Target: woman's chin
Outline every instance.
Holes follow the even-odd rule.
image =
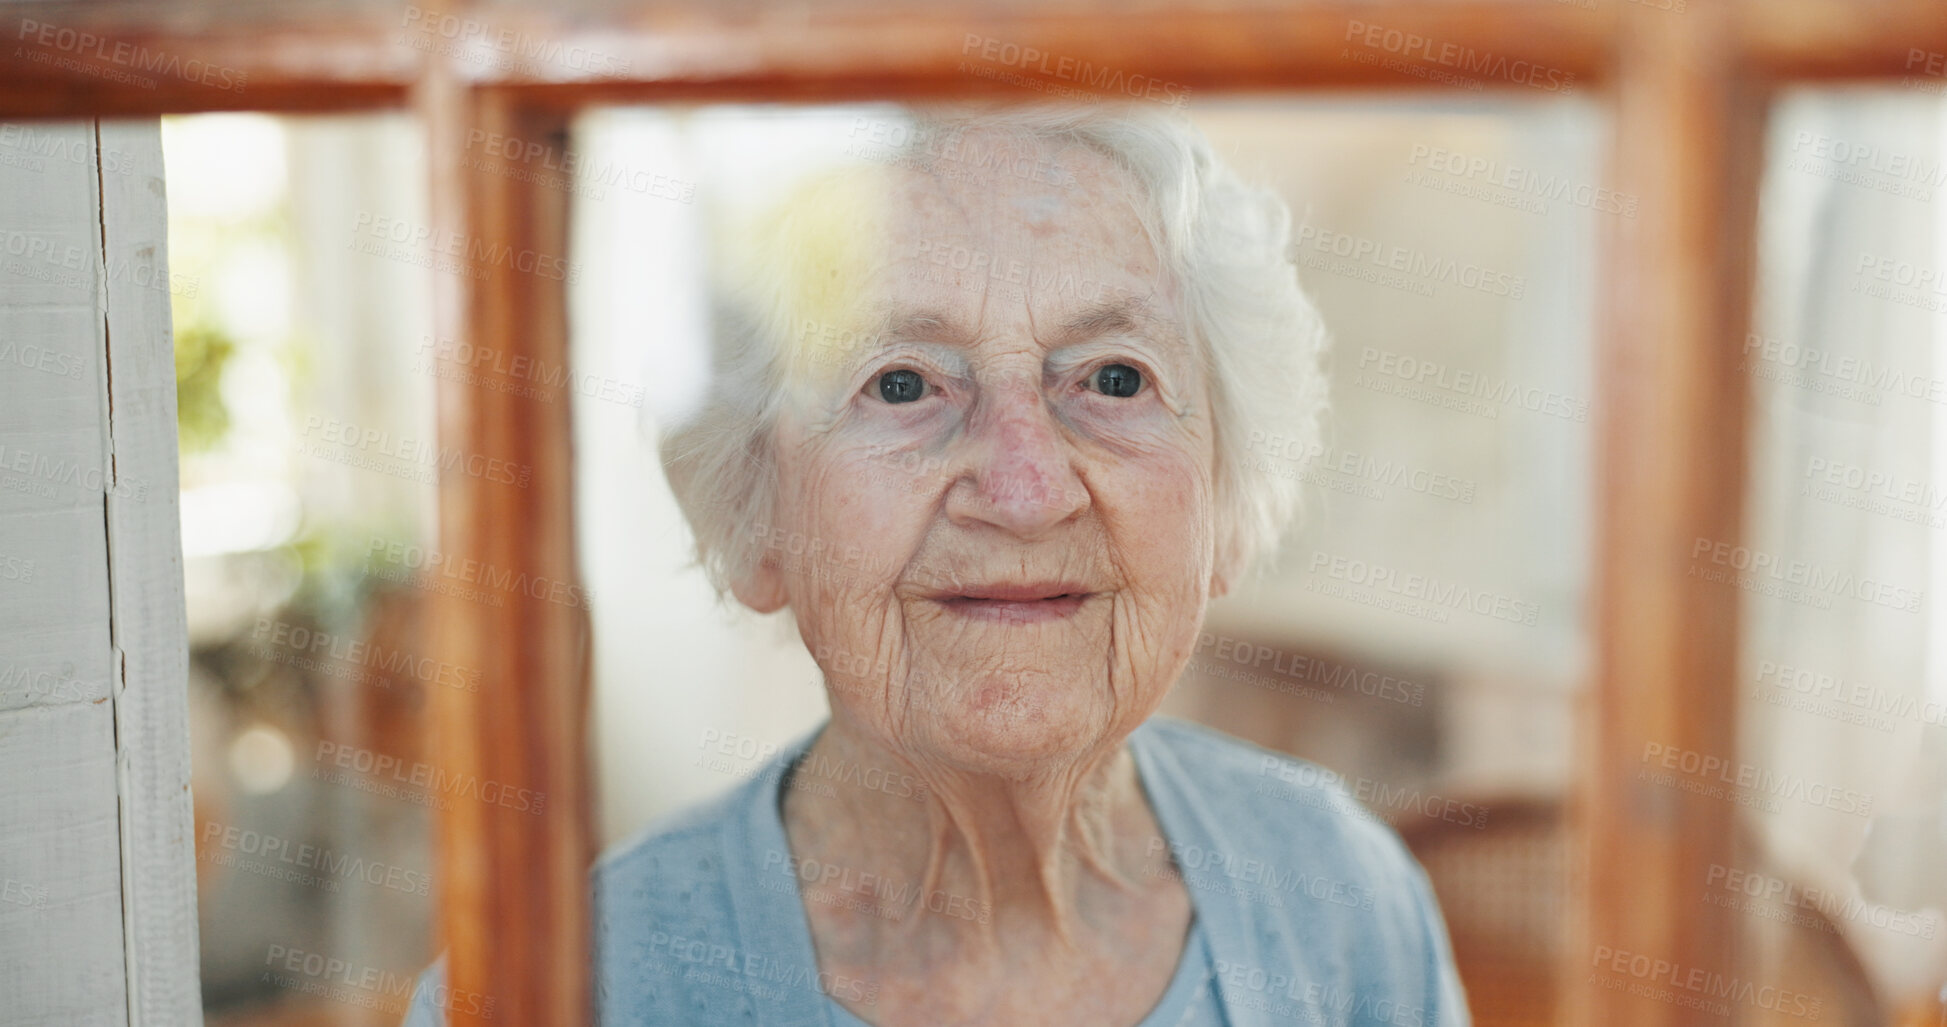
[[[1114,718],[1103,697],[1066,694],[1060,689],[1036,691],[995,686],[941,704],[923,731],[924,745],[946,763],[966,771],[1018,778],[1055,770],[1099,750]]]

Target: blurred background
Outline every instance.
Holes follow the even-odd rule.
[[[397,1024],[416,974],[432,957],[432,835],[438,793],[413,780],[409,768],[421,761],[430,690],[466,686],[478,675],[435,659],[426,637],[424,580],[389,555],[434,534],[435,476],[430,273],[407,259],[357,248],[380,216],[424,225],[427,175],[419,126],[404,116],[304,119],[228,114],[164,119],[172,269],[198,286],[174,303],[182,459],[184,561],[191,644],[192,762],[204,996],[209,1024]]]
[[[1243,176],[1283,194],[1298,226],[1292,257],[1334,336],[1325,448],[1266,457],[1304,483],[1307,511],[1273,572],[1213,606],[1203,642],[1165,710],[1325,765],[1404,836],[1434,876],[1478,1024],[1559,1023],[1571,933],[1570,793],[1588,665],[1594,310],[1600,238],[1633,222],[1636,199],[1605,187],[1602,108],[1557,95],[1458,99],[1197,97],[1185,114]],[[199,286],[176,303],[204,996],[212,1024],[396,1023],[413,975],[432,958],[432,813],[444,796],[413,781],[431,689],[467,687],[478,671],[430,659],[423,560],[433,529],[435,354],[490,367],[492,355],[451,353],[431,330],[432,276],[453,272],[425,241],[427,168],[420,129],[410,117],[306,118],[211,115],[165,119],[172,269]],[[1947,616],[1931,598],[1947,583],[1947,380],[1941,339],[1947,240],[1936,195],[1947,183],[1947,133],[1939,97],[1901,88],[1787,92],[1773,111],[1762,191],[1758,306],[1744,350],[1754,421],[1746,547],[1812,566],[1806,587],[1744,592],[1740,740],[1745,760],[1804,786],[1871,797],[1871,803],[1725,802],[1741,829],[1737,864],[1696,883],[1694,901],[1741,909],[1743,976],[1817,996],[1825,1023],[1942,1024],[1947,964]],[[694,403],[706,366],[706,268],[725,228],[819,168],[910,160],[910,116],[892,106],[596,108],[581,116],[571,148],[525,164],[573,196],[573,372],[600,387],[576,390],[577,519],[594,624],[594,738],[601,844],[614,844],[667,812],[730,788],[825,716],[817,669],[784,622],[720,604],[690,558],[690,540],[654,457],[660,430]],[[1489,610],[1399,601],[1374,581],[1413,573],[1487,597]],[[359,987],[277,969],[293,950],[371,971]],[[1708,1023],[1800,1020],[1745,1004]],[[1405,272],[1373,260],[1371,251],[1409,253]],[[1877,591],[1830,584],[1838,574],[1874,580]]]

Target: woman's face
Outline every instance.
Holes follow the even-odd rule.
[[[971,136],[939,163],[952,171],[885,173],[850,248],[875,256],[800,271],[845,294],[845,323],[830,330],[809,321],[806,337],[841,343],[800,364],[775,436],[779,503],[760,543],[761,564],[736,590],[759,610],[788,604],[827,680],[835,715],[907,755],[981,773],[1027,775],[1120,739],[1154,711],[1190,656],[1213,580],[1212,430],[1203,371],[1181,326],[1175,291],[1137,214],[1138,186],[1095,152]]]

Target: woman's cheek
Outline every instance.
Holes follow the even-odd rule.
[[[1136,455],[1124,455],[1103,463],[1092,477],[1091,489],[1101,503],[1100,513],[1118,547],[1127,554],[1127,566],[1150,568],[1154,580],[1199,583],[1212,564],[1214,542],[1214,493],[1208,462],[1178,446],[1156,446]]]

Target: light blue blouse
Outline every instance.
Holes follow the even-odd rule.
[[[1132,734],[1128,743],[1164,837],[1194,904],[1196,929],[1168,994],[1140,1027],[1300,1024],[1357,1027],[1470,1027],[1445,928],[1424,874],[1395,836],[1314,767],[1188,723],[1155,717]],[[604,1025],[762,1025],[766,1027],[857,1027],[860,1021],[830,997],[836,994],[869,1010],[879,984],[820,971],[784,831],[779,794],[785,771],[809,746],[815,732],[777,755],[764,771],[724,796],[676,815],[606,853],[593,872],[598,1004]],[[423,977],[405,1024],[412,1027],[442,1024],[440,966]]]
[[[1181,960],[1165,993],[1154,1008],[1136,1027],[1228,1027],[1214,988],[1216,969],[1200,924],[1193,920]],[[873,1027],[828,997],[836,1008],[833,1012],[833,1027]]]

